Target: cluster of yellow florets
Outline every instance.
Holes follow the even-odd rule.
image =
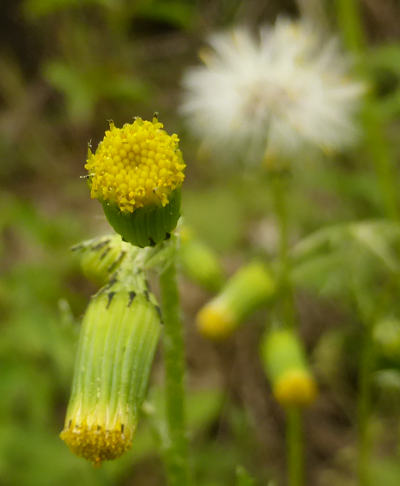
[[[120,425],[110,429],[102,425],[73,424],[71,421],[60,434],[61,439],[65,442],[73,453],[90,461],[95,465],[99,466],[104,460],[112,460],[121,456],[124,452],[130,448],[132,444],[133,430]]]
[[[91,197],[104,201],[116,204],[122,212],[131,212],[141,207],[153,204],[165,206],[169,201],[169,195],[182,184],[184,177],[183,171],[185,167],[181,152],[178,147],[179,139],[176,134],[169,135],[163,128],[163,124],[155,118],[151,121],[145,121],[137,117],[134,122],[119,128],[110,123],[110,127],[94,154],[90,152],[85,167],[89,173],[91,184]]]

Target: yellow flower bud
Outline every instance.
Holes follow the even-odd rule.
[[[272,390],[277,401],[283,405],[288,406],[292,405],[303,406],[311,404],[315,399],[317,392],[315,381],[309,372],[303,369],[293,369],[288,371],[280,376]]]
[[[212,339],[223,339],[233,332],[250,314],[269,302],[276,290],[276,285],[271,275],[265,266],[258,262],[255,262],[243,267],[228,281],[219,294],[206,304],[199,312],[197,316],[197,325],[199,330],[203,335]]]
[[[117,282],[111,284],[92,298],[84,317],[82,325],[77,355],[71,396],[66,416],[64,428],[60,435],[72,452],[98,465],[103,461],[117,458],[131,447],[133,436],[137,425],[140,408],[143,401],[153,358],[160,332],[160,316],[154,297],[138,288],[129,290]]]
[[[261,347],[261,356],[265,371],[272,383],[273,394],[278,402],[282,405],[287,407],[292,406],[306,406],[310,404],[315,400],[317,393],[317,386],[309,368],[301,342],[293,332],[288,330],[274,330],[266,333],[263,339]]]

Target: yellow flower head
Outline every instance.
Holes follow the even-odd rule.
[[[179,139],[176,134],[169,135],[163,128],[163,124],[155,118],[151,121],[145,121],[138,117],[131,123],[124,124],[122,128],[117,128],[111,121],[110,126],[94,154],[90,150],[85,168],[89,171],[91,186],[91,197],[107,203],[115,204],[122,213],[131,213],[140,208],[150,205],[167,206],[170,194],[176,189],[180,187],[184,179],[184,171],[185,166],[181,152],[178,147]]]
[[[111,429],[106,422],[104,416],[99,420],[93,420],[93,424],[84,423],[77,423],[71,419],[63,430],[60,435],[61,438],[75,454],[90,461],[96,466],[100,466],[103,461],[116,459],[131,447],[133,434],[135,429],[131,424],[117,423]]]

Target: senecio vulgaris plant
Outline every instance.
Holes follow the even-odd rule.
[[[168,432],[166,461],[169,484],[187,484],[186,441],[184,419],[184,365],[183,340],[175,275],[175,237],[172,233],[180,217],[180,191],[184,176],[185,164],[178,146],[179,140],[176,134],[170,135],[163,129],[163,125],[155,116],[151,122],[138,118],[118,129],[112,122],[94,153],[89,149],[86,165],[91,196],[101,202],[105,215],[117,234],[82,243],[75,248],[80,253],[84,273],[103,287],[92,297],[83,319],[76,360],[71,396],[61,437],[73,452],[98,465],[103,461],[117,458],[131,446],[146,389],[154,354],[161,331],[161,322],[164,322],[164,351],[166,378],[166,409]],[[150,268],[159,270],[162,301],[162,311],[148,285],[146,273]]]

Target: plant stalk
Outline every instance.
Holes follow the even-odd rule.
[[[286,195],[288,191],[286,174],[282,173],[277,173],[273,179],[273,193],[275,208],[279,231],[279,282],[281,309],[281,314],[283,321],[285,327],[294,329],[296,325],[296,320],[294,314],[293,293],[290,281],[290,270],[288,220],[288,216],[287,199]],[[300,410],[294,407],[286,410],[286,436],[288,479],[288,486],[303,486],[303,448],[302,425],[302,419]]]
[[[371,153],[377,176],[386,217],[393,220],[399,220],[399,212],[397,196],[397,176],[393,163],[393,157],[390,151],[389,146],[385,138],[383,121],[377,112],[375,102],[370,95],[366,101],[363,116],[365,135],[365,143],[370,154]],[[372,326],[364,317],[363,321],[367,322],[361,354],[361,361],[359,367],[359,387],[357,404],[358,420],[358,459],[357,464],[358,486],[365,486],[369,484],[369,465],[371,458],[371,439],[368,428],[371,409],[371,375],[373,366],[374,354],[372,339]],[[360,14],[359,0],[336,0],[337,14],[345,43],[350,50],[361,58],[359,62],[359,72],[365,79],[368,75],[365,62],[367,44]]]
[[[175,241],[172,237],[169,244],[174,245],[174,249],[172,257],[160,275],[160,281],[164,326],[164,348],[166,412],[168,435],[168,441],[166,455],[167,478],[169,486],[187,486],[189,481],[188,452],[185,419],[185,362],[183,328],[180,313],[179,294],[177,284],[175,258]]]
[[[371,438],[368,429],[371,405],[371,376],[373,364],[373,347],[371,326],[367,324],[361,354],[361,360],[359,370],[359,388],[357,405],[358,425],[358,459],[357,463],[358,485],[363,486],[370,484],[369,479],[369,466],[371,451]]]
[[[295,326],[294,310],[293,305],[293,296],[290,281],[289,237],[288,230],[288,213],[286,191],[287,193],[287,179],[285,174],[274,174],[272,183],[273,187],[273,194],[279,234],[279,246],[278,250],[279,264],[279,286],[282,317],[284,321],[284,325],[291,328]]]
[[[397,176],[393,162],[393,156],[391,152],[385,136],[383,122],[376,109],[376,105],[372,95],[368,95],[366,100],[362,115],[362,121],[364,126],[365,140],[365,144],[368,152],[371,156],[377,176],[381,194],[383,207],[386,217],[391,219],[398,220],[400,215],[399,211],[397,195]],[[368,74],[365,63],[367,43],[360,14],[360,9],[359,0],[336,0],[336,5],[338,22],[342,32],[344,42],[348,49],[358,57],[358,70],[361,77],[368,80]]]
[[[301,486],[303,483],[303,448],[302,425],[302,418],[300,409],[294,407],[287,410],[287,437],[288,471],[288,486]]]

